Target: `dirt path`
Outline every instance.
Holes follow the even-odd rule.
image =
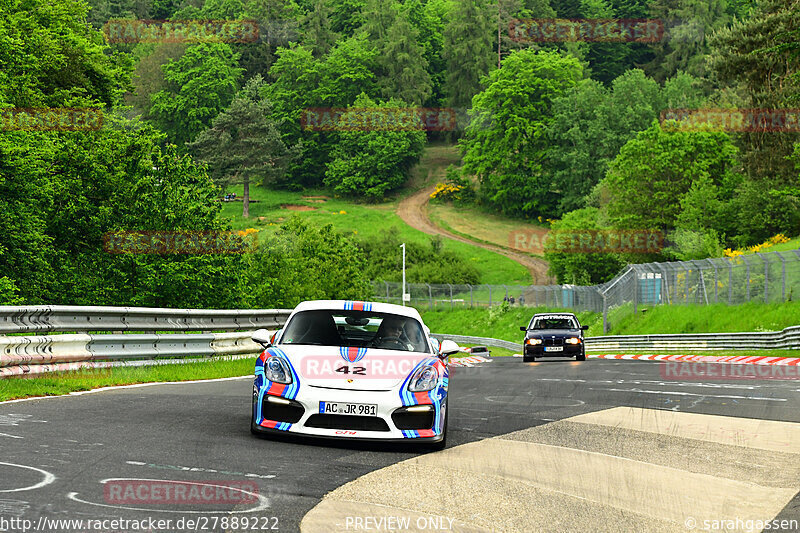
[[[534,257],[520,253],[498,246],[474,241],[452,233],[435,225],[427,215],[427,206],[430,195],[436,186],[427,186],[401,201],[397,209],[397,215],[405,222],[412,227],[430,235],[440,235],[458,241],[480,247],[503,255],[521,264],[528,269],[535,285],[547,285],[555,282],[547,273],[548,267],[547,262],[540,258]]]

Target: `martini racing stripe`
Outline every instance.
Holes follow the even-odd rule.
[[[255,417],[259,422],[259,426],[283,430],[289,430],[292,424],[284,422],[277,422],[264,419],[262,415],[263,398],[266,394],[292,399],[296,398],[299,391],[299,377],[286,354],[280,348],[272,347],[264,351],[257,360],[256,365],[255,373],[259,390]],[[264,365],[268,357],[275,356],[280,358],[286,363],[290,370],[292,377],[292,383],[288,384],[275,383],[266,379],[264,369]]]
[[[358,301],[346,301],[344,305],[345,310],[365,311],[369,312],[372,311],[372,303],[368,302]]]
[[[340,355],[346,362],[353,363],[360,361],[365,356],[367,352],[367,348],[349,347],[339,347]]]

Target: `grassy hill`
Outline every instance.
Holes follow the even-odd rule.
[[[271,233],[290,216],[297,214],[317,224],[332,224],[339,232],[352,234],[357,238],[375,238],[395,227],[406,242],[426,242],[430,240],[429,236],[408,226],[394,213],[398,200],[377,204],[362,204],[331,196],[329,192],[323,190],[298,192],[270,190],[251,185],[251,194],[250,217],[245,219],[241,217],[242,203],[238,201],[223,203],[223,216],[229,219],[234,229],[256,228],[265,234]],[[459,254],[475,265],[479,272],[482,284],[531,284],[530,274],[523,266],[501,255],[467,244],[444,239],[444,248]],[[242,185],[227,188],[226,192],[234,192],[240,197],[242,193]]]

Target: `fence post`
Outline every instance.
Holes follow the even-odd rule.
[[[474,306],[473,299],[473,289],[472,285],[468,285],[470,290],[470,307],[472,307]]]
[[[632,269],[631,271],[633,275],[633,311],[635,316],[637,314],[638,300],[638,289],[639,281],[638,272],[636,269]]]
[[[603,333],[606,334],[608,333],[608,319],[607,314],[608,316],[607,298],[605,293],[601,293],[603,300]]]
[[[781,301],[786,301],[786,259],[778,252],[773,252],[781,259],[782,265],[782,284]]]
[[[768,271],[769,267],[769,263],[765,255],[759,252],[755,253],[764,261],[764,276],[765,274],[764,282],[764,302],[767,303],[769,302],[769,290],[768,292],[769,275]]]
[[[449,288],[450,295],[450,299],[451,309],[453,308],[453,291],[452,284],[448,284]]]
[[[491,307],[492,303],[492,286],[490,285],[488,285],[489,289],[489,301],[488,306]]]
[[[389,303],[390,303],[389,289],[389,283],[385,281],[386,291],[386,302]]]
[[[714,270],[714,304],[718,303],[718,268],[716,264],[709,258],[705,260],[707,261],[713,266]]]
[[[427,287],[428,287],[429,297],[429,308],[433,308],[432,289],[430,284],[426,283]]]
[[[741,259],[745,262],[747,269],[746,298],[746,301],[749,302],[750,300],[750,290],[751,282],[750,265],[745,256],[746,255],[741,255]]]
[[[732,295],[733,273],[733,263],[729,257],[728,260],[729,270],[728,301],[728,305],[732,305]]]

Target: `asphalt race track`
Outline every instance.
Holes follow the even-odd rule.
[[[249,432],[252,380],[246,378],[186,384],[163,384],[116,389],[87,394],[0,404],[0,531],[90,531],[55,519],[149,521],[151,531],[689,531],[693,530],[746,531],[758,520],[770,522],[769,531],[797,531],[800,514],[800,383],[796,380],[723,380],[689,381],[663,378],[664,363],[604,360],[552,360],[527,364],[516,358],[499,358],[472,368],[452,368],[448,449],[439,453],[419,453],[411,449],[255,439]],[[170,480],[185,487],[219,487],[234,481],[246,488],[248,502],[227,500],[218,493],[214,501],[163,503],[154,492],[152,500],[120,502],[108,487]],[[104,531],[134,531],[130,522],[105,522]]]

